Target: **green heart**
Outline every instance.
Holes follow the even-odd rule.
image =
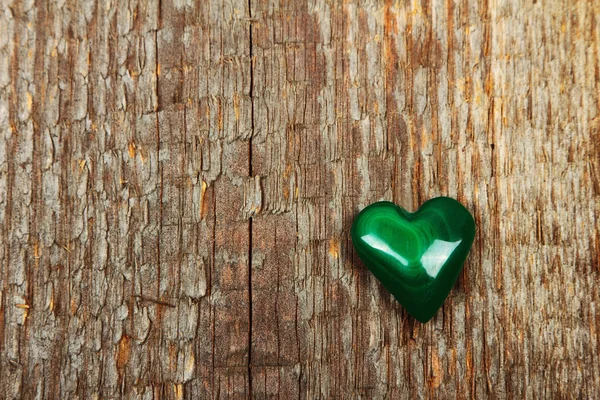
[[[473,242],[475,233],[475,222],[469,211],[456,200],[446,197],[438,197],[425,202],[418,211],[411,213],[391,202],[378,202],[370,205],[361,211],[355,219],[351,228],[352,241],[361,260],[412,316],[424,323],[431,319],[447,297],[459,274]]]

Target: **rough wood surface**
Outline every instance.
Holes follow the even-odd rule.
[[[0,398],[283,398],[599,398],[600,389],[600,1],[475,0],[394,1],[265,0],[35,1],[1,0],[0,23]],[[408,316],[358,260],[348,235],[353,215],[370,202],[388,198],[412,210],[437,194],[459,198],[474,214],[478,225],[477,239],[458,283],[437,316],[425,326]]]

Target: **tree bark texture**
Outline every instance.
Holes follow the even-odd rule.
[[[518,0],[355,1],[351,0],[152,0],[148,1],[2,0],[0,23],[0,398],[260,399],[379,398],[600,398],[600,1]],[[432,321],[422,325],[409,316],[359,261],[348,236],[352,219],[361,208],[376,200],[389,199],[411,210],[439,194],[457,198],[474,214],[478,227],[474,246],[455,288]]]

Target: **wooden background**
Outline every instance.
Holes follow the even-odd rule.
[[[0,15],[0,398],[263,399],[268,398],[600,398],[600,1],[518,0],[353,1],[349,0],[154,0],[148,1],[2,0]],[[348,234],[355,213],[371,202],[387,198],[411,210],[438,194],[456,197],[474,213],[478,226],[476,241],[459,281],[439,313],[425,326],[407,315],[357,259]]]

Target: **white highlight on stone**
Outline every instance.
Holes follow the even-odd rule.
[[[462,240],[451,242],[435,239],[433,242],[421,257],[421,263],[425,269],[428,275],[434,278],[436,277],[444,263],[462,241]]]
[[[386,243],[376,236],[372,234],[368,234],[361,237],[361,239],[374,248],[392,256],[402,264],[405,266],[409,264],[407,260],[395,251]]]

